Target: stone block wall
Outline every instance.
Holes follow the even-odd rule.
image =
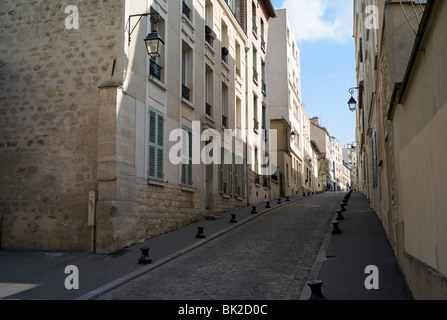
[[[3,249],[60,250],[85,250],[90,248],[90,231],[87,225],[88,192],[96,190],[99,86],[122,82],[123,69],[122,46],[124,35],[124,1],[48,1],[8,0],[0,2],[0,213],[3,217],[1,244]],[[79,29],[66,29],[65,21],[69,15],[64,12],[67,5],[77,6],[79,13]]]
[[[203,208],[203,195],[198,191],[193,192],[187,191],[183,191],[181,187],[168,184],[159,185],[149,184],[146,179],[138,179],[136,186],[136,198],[138,205],[138,214],[136,228],[136,238],[140,241],[173,231],[183,227],[202,220],[206,214]]]

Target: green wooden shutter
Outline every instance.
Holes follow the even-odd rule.
[[[220,162],[218,166],[218,185],[219,193],[221,193],[221,195],[224,191],[224,150],[225,149],[221,148],[221,157]]]
[[[164,169],[163,171],[164,163],[164,116],[160,114],[158,114],[157,119],[157,145],[158,143],[157,150],[157,178],[161,180],[164,179]]]
[[[183,151],[182,158],[182,179],[181,183],[186,186],[193,186],[192,171],[192,130],[186,127],[183,127],[183,140],[182,153]]]
[[[189,143],[188,158],[187,179],[187,184],[190,186],[194,185],[193,184],[193,180],[192,173],[193,175],[192,168],[193,168],[192,163],[192,131],[190,130],[188,130],[188,139]]]
[[[149,150],[148,177],[149,179],[162,180],[164,179],[164,115],[155,110],[151,108],[149,110]]]

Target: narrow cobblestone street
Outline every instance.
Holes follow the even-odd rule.
[[[245,224],[191,252],[173,261],[103,295],[98,299],[129,300],[280,300],[298,299],[312,267],[341,197],[340,193],[330,193],[303,199],[269,212],[250,222]]]

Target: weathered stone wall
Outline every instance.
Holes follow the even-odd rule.
[[[122,82],[123,70],[122,45],[124,41],[123,1],[80,1],[4,0],[0,4],[0,212],[3,216],[2,236],[1,241],[3,249],[72,250],[85,250],[90,248],[90,231],[87,225],[88,192],[96,189],[99,86]],[[77,6],[79,13],[79,29],[67,29],[64,22],[69,15],[64,12],[67,5]]]
[[[148,184],[146,179],[138,179],[136,189],[137,191],[136,198],[139,205],[138,216],[138,221],[136,227],[136,236],[140,241],[169,232],[188,225],[202,220],[205,215],[203,207],[204,200],[202,194],[197,191],[194,192],[182,191],[181,187],[168,184],[160,185]]]

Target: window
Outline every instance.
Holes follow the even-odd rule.
[[[205,7],[205,21],[206,25],[210,26],[212,29],[213,23],[213,5],[211,1],[210,0],[206,0]]]
[[[182,142],[183,140],[182,153],[182,177],[181,181],[182,185],[189,186],[193,186],[192,171],[192,133],[191,129],[187,128],[188,127],[183,126],[183,137]]]
[[[183,42],[182,51],[182,98],[192,103],[192,97],[191,93],[192,91],[193,59],[192,50],[187,44]]]
[[[165,53],[161,53],[161,55],[157,57],[152,57],[151,56],[149,68],[150,66],[149,72],[151,76],[152,77],[158,80],[163,82],[164,81]],[[160,18],[157,24],[153,25],[152,23],[150,27],[151,29],[149,30],[156,30],[162,39],[166,39],[165,34],[165,21],[161,15]],[[156,13],[156,12],[152,7],[151,9],[151,13]]]
[[[213,4],[209,1],[211,0],[206,0],[205,5],[205,39],[208,44],[212,47],[213,47],[213,42],[216,37],[216,35],[213,29],[214,22],[213,21]]]
[[[254,123],[254,129],[256,133],[257,133],[259,129],[258,114],[258,98],[255,93],[253,96],[253,105]]]
[[[227,65],[228,63],[228,59],[229,51],[228,46],[229,48],[229,39],[228,28],[226,24],[222,21],[221,28],[222,49],[222,61],[224,61]]]
[[[242,130],[242,103],[240,98],[236,97],[236,129]]]
[[[161,113],[149,107],[149,149],[148,177],[150,179],[162,181],[164,177],[164,115]]]
[[[266,141],[268,137],[267,134],[267,130],[266,113],[266,105],[264,104],[262,104],[262,128],[264,136],[264,138]]]
[[[218,167],[218,190],[220,194],[223,194],[224,192],[224,148],[221,148],[220,161]]]
[[[214,98],[214,87],[213,89],[214,77],[213,71],[207,64],[206,67],[206,77],[205,84],[206,106],[205,104],[206,111],[206,115],[213,117],[213,113],[214,113],[213,107],[214,103],[213,104]]]
[[[265,29],[264,22],[261,18],[261,25],[260,23],[261,33],[261,47],[265,53],[265,45],[266,47],[265,38]]]
[[[266,64],[262,59],[261,68],[261,74],[262,92],[265,96],[266,94]]]
[[[257,65],[258,57],[257,50],[253,45],[253,79],[256,84],[258,84],[258,78]]]
[[[254,167],[255,179],[255,183],[259,185],[260,184],[259,173],[259,160],[258,156],[259,150],[257,147],[255,147],[254,152]]]
[[[230,195],[232,190],[232,184],[231,184],[233,164],[231,159],[232,155],[231,151],[227,150],[223,147],[221,149],[221,160],[219,166],[219,174],[218,179],[219,189],[219,193],[222,194]]]
[[[236,75],[239,77],[241,77],[241,47],[238,41],[236,41]]]
[[[191,22],[192,20],[192,10],[191,12],[192,4],[192,0],[183,0],[182,3],[182,14],[186,16]]]
[[[227,85],[223,82],[222,83],[222,126],[226,128],[230,127],[228,122],[230,120],[228,119],[229,107],[229,90]]]
[[[257,35],[257,19],[256,10],[256,6],[255,2],[252,2],[252,25],[253,33],[256,37]]]

